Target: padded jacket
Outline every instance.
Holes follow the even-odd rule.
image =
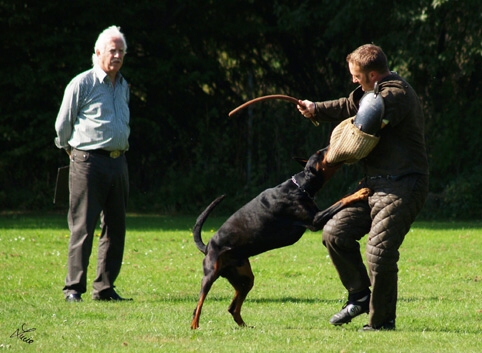
[[[368,156],[361,161],[366,175],[371,176],[387,175],[399,177],[411,174],[419,174],[428,175],[428,162],[425,145],[424,132],[424,118],[421,103],[416,93],[410,85],[396,73],[392,72],[379,82],[379,89],[385,105],[385,113],[383,119],[389,123],[379,132],[380,140],[378,144]],[[359,86],[348,97],[327,101],[314,103],[316,107],[314,118],[319,121],[341,122],[345,119],[356,115],[359,105],[359,101],[364,93]]]

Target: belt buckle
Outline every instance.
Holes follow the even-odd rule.
[[[112,158],[114,159],[117,158],[121,155],[121,151],[117,150],[113,151],[111,151],[109,155],[111,159]]]

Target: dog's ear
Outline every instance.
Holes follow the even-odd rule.
[[[297,157],[292,157],[292,159],[299,163],[301,166],[305,167],[308,160],[309,159]]]

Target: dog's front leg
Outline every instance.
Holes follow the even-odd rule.
[[[320,211],[315,215],[312,228],[310,228],[310,230],[315,231],[321,230],[329,220],[330,219],[343,207],[341,202],[339,200],[338,202],[331,206],[327,209]]]
[[[347,196],[338,201],[334,204],[328,208],[324,210],[317,213],[314,218],[313,223],[313,227],[317,230],[322,229],[327,222],[339,211],[344,207],[359,201],[365,201],[372,194],[372,190],[368,188],[362,188],[354,193]]]

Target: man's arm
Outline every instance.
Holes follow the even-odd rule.
[[[77,117],[79,102],[79,86],[74,80],[66,87],[61,106],[55,122],[55,128],[57,135],[55,139],[56,147],[65,149],[69,156],[71,147],[68,143],[72,134],[75,121]]]

